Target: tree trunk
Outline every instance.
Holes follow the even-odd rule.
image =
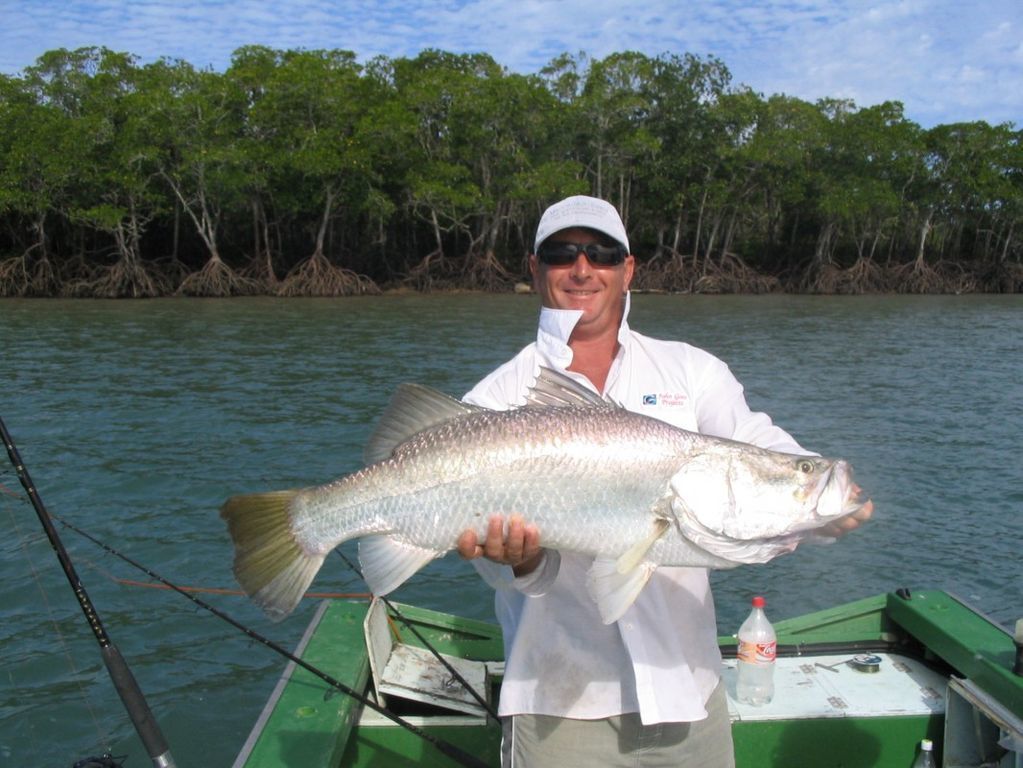
[[[180,229],[180,205],[175,199],[174,210],[174,214],[172,238],[172,249],[171,258],[173,262],[178,262]]]
[[[197,232],[208,250],[211,262],[220,263],[217,233],[219,222],[219,213],[214,211],[208,203],[201,180],[197,191],[195,203],[191,203],[185,198],[181,184],[168,174],[162,173],[165,179],[171,187],[178,201],[192,220]]]
[[[815,250],[814,261],[817,267],[832,263],[833,241],[836,227],[833,221],[829,221],[824,226],[818,236]]]
[[[328,186],[325,190],[325,194],[323,211],[317,233],[314,252],[313,256],[320,257],[324,255],[324,245],[333,206],[337,196],[332,187]]]
[[[921,228],[918,249],[915,264],[918,269],[923,267],[925,263],[924,258],[926,242],[932,227],[931,223],[932,219],[933,211],[929,211],[927,216]]]
[[[695,234],[693,240],[693,254],[694,266],[699,263],[701,233],[703,222],[706,201],[709,191],[705,188],[701,201],[698,214]]]
[[[1015,220],[1010,224],[1008,233],[1006,235],[1001,253],[998,260],[1000,264],[1005,264],[1007,260],[1015,225]]]

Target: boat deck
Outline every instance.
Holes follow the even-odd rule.
[[[1023,768],[1023,679],[1010,673],[1015,648],[1006,632],[943,591],[878,595],[827,610],[777,622],[779,649],[773,702],[757,708],[735,701],[734,638],[720,638],[738,768],[883,768],[909,766],[922,737],[934,740],[940,760],[946,753],[956,766]],[[450,766],[458,764],[427,740],[363,706],[299,667],[289,665],[234,768],[282,768],[286,766]],[[363,694],[374,698],[374,672],[379,679],[386,657],[371,667],[366,638],[368,604],[327,600],[317,613],[296,654]],[[485,668],[485,694],[492,705],[497,700],[503,656],[499,629],[494,625],[402,605],[399,611],[441,653],[478,662]],[[413,727],[464,750],[487,765],[498,765],[500,727],[480,710],[458,712],[436,707],[429,699],[413,700],[386,692],[386,706]],[[374,642],[404,663],[405,645],[423,645],[400,620],[390,620]],[[876,654],[877,664],[855,665],[849,661],[858,654]],[[432,672],[433,684],[449,685],[446,674]]]
[[[838,718],[942,715],[945,710],[945,697],[947,678],[915,659],[897,654],[881,653],[873,655],[879,660],[876,672],[863,671],[850,662],[851,656],[847,654],[783,658],[777,659],[775,673],[775,696],[769,704],[758,706],[741,703],[735,699],[736,661],[725,661],[722,676],[727,688],[729,711],[733,722],[748,722],[818,718]]]

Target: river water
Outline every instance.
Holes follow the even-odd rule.
[[[458,395],[531,339],[536,316],[535,297],[449,295],[320,300],[1,301],[0,411],[49,509],[181,586],[233,589],[230,543],[216,510],[233,493],[322,482],[359,467],[363,442],[396,384],[412,380]],[[1006,626],[1023,616],[1023,468],[1019,459],[1023,404],[1023,301],[1018,297],[697,297],[635,296],[632,326],[653,336],[685,339],[722,357],[744,384],[751,406],[767,412],[808,448],[849,459],[876,505],[875,521],[831,547],[807,547],[767,565],[714,574],[720,632],[734,632],[753,593],[767,596],[769,616],[780,618],[905,586],[950,589]],[[97,646],[12,469],[0,467],[0,637],[0,765],[65,766],[104,751],[129,755],[128,768],[149,764],[101,664]],[[182,768],[229,766],[284,666],[282,659],[173,592],[124,583],[149,579],[65,528],[64,541],[107,630],[134,670]],[[451,555],[425,569],[394,595],[402,600],[478,618],[491,618],[490,596],[468,566]],[[294,647],[315,607],[310,599],[282,624],[271,624],[242,596],[206,593],[203,598],[287,647]],[[325,567],[312,588],[330,593],[364,589],[338,558]]]

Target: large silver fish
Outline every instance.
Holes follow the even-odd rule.
[[[742,563],[761,563],[792,549],[816,529],[861,507],[846,461],[784,454],[687,431],[607,402],[567,377],[542,368],[526,407],[498,412],[466,404],[426,387],[405,384],[397,390],[367,448],[367,467],[322,486],[232,497],[221,507],[235,545],[234,573],[245,590],[272,618],[281,619],[294,609],[330,551],[346,540],[361,537],[359,554],[364,576],[374,595],[388,594],[431,560],[453,549],[461,532],[474,527],[482,539],[491,515],[516,513],[539,527],[542,546],[594,555],[588,586],[607,624],[621,616],[659,565],[729,568]]]

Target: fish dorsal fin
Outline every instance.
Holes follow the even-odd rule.
[[[434,389],[422,385],[406,383],[399,386],[390,400],[366,446],[364,456],[366,463],[373,463],[388,458],[396,447],[418,433],[451,420],[484,409],[460,401]]]
[[[605,400],[601,396],[569,377],[555,370],[541,366],[536,380],[528,392],[526,398],[526,405],[562,407],[579,406],[614,408],[613,404]]]

